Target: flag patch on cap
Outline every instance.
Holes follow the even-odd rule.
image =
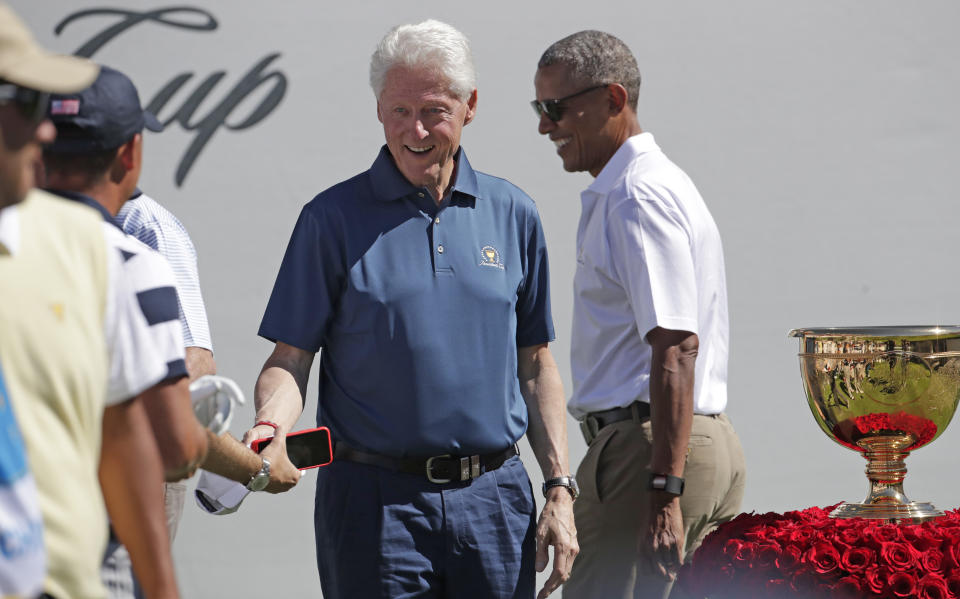
[[[76,115],[79,113],[80,105],[79,99],[56,99],[51,101],[51,105],[50,109],[51,115]]]

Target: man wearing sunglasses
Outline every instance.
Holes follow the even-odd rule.
[[[582,494],[574,509],[581,548],[563,596],[576,599],[658,597],[670,596],[678,568],[713,528],[738,514],[744,485],[744,459],[737,436],[726,416],[727,314],[724,266],[719,232],[703,200],[687,175],[666,158],[651,134],[641,130],[636,113],[641,75],[629,48],[612,34],[584,30],[552,44],[540,58],[534,81],[540,133],[549,137],[568,172],[587,171],[596,179],[581,195],[582,209],[578,233],[571,361],[574,392],[567,408],[580,422],[589,449],[576,474]]]

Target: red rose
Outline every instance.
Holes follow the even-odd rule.
[[[790,541],[802,547],[806,547],[816,539],[822,538],[822,534],[809,524],[805,524],[798,527],[791,532],[790,537]]]
[[[863,533],[861,529],[853,526],[850,526],[838,531],[839,538],[848,545],[859,545],[861,542],[863,537]]]
[[[951,543],[943,549],[943,558],[944,565],[948,571],[949,570],[960,568],[960,539],[949,541]]]
[[[960,572],[952,572],[946,579],[946,585],[950,593],[957,597],[960,597]]]
[[[783,552],[779,545],[770,542],[766,542],[757,545],[755,567],[764,570],[768,570],[774,568]]]
[[[898,542],[885,542],[881,545],[880,552],[880,561],[894,570],[901,571],[913,570],[917,565],[917,557],[916,552],[909,544]]]
[[[855,576],[846,576],[839,579],[834,588],[836,596],[842,597],[859,598],[863,596],[863,591],[860,577]]]
[[[918,582],[916,576],[907,572],[898,571],[890,574],[887,581],[890,592],[897,597],[908,597],[912,596],[917,592]]]
[[[889,539],[888,537],[890,534],[884,525],[870,524],[865,524],[862,530],[862,544],[877,549],[879,549],[883,542],[887,542],[899,539]]]
[[[923,569],[934,574],[942,569],[943,555],[939,549],[929,549],[920,555],[920,563]]]
[[[802,569],[798,569],[790,578],[789,584],[791,589],[799,595],[803,597],[819,596],[819,578],[813,573],[807,570]]]
[[[874,534],[877,540],[881,542],[896,542],[903,541],[904,538],[901,526],[894,524],[887,524],[876,527]]]
[[[724,551],[730,558],[735,565],[740,568],[747,569],[751,566],[756,550],[756,544],[736,539],[729,539],[724,547]]]
[[[925,526],[904,526],[904,537],[912,546],[920,551],[926,551],[932,548],[938,547],[941,543],[941,536],[935,531]]]
[[[938,574],[928,573],[919,580],[918,585],[918,595],[919,599],[946,599],[951,596],[946,580]]]
[[[788,546],[783,548],[782,552],[776,563],[778,569],[783,572],[789,572],[795,569],[800,564],[802,557],[801,551],[795,546]]]
[[[836,570],[840,562],[841,556],[835,547],[828,542],[821,541],[816,543],[804,554],[804,562],[810,563],[814,571],[819,574],[823,575],[831,573]]]
[[[867,568],[864,573],[864,578],[870,590],[876,594],[881,594],[887,586],[888,570],[876,564]]]
[[[845,550],[841,559],[841,565],[844,570],[851,573],[859,573],[865,570],[875,562],[875,551],[865,547],[850,547]]]

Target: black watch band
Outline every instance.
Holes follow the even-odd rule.
[[[648,488],[651,490],[660,490],[677,496],[681,496],[684,490],[685,482],[683,478],[661,473],[651,473],[650,475]]]
[[[565,487],[575,501],[579,495],[579,488],[575,478],[572,476],[562,476],[549,479],[543,483],[542,490],[545,497],[546,497],[548,490],[554,487]]]

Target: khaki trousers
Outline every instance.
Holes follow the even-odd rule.
[[[565,599],[610,599],[667,598],[674,584],[653,573],[645,572],[638,562],[638,543],[640,531],[649,509],[648,468],[652,446],[650,418],[618,422],[604,427],[590,445],[577,473],[581,494],[574,506],[580,553],[574,563],[570,578],[563,588]],[[740,442],[728,418],[722,414],[714,416],[695,415],[684,474],[685,490],[680,501],[685,531],[685,559],[689,559],[707,534],[739,513],[744,490],[745,464]],[[683,595],[679,588],[672,595],[675,599]]]

